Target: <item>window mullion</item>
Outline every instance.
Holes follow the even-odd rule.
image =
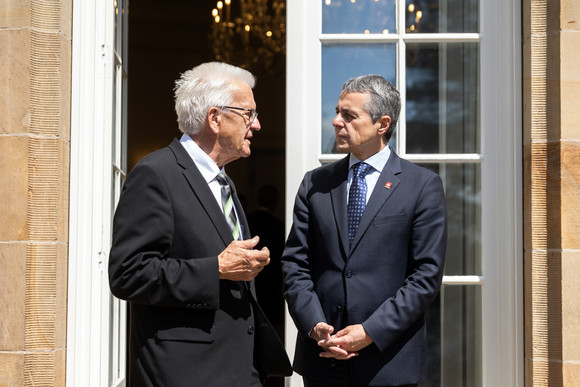
[[[442,282],[445,285],[480,285],[484,284],[485,280],[485,276],[467,275],[444,275]]]
[[[467,42],[481,42],[482,38],[482,35],[478,33],[410,33],[408,34],[404,34],[404,38],[406,42],[423,43],[431,43],[454,42],[458,43]]]
[[[406,70],[405,72],[406,64],[406,45],[404,39],[400,38],[397,44],[397,87],[399,91],[402,104],[401,105],[401,109],[396,130],[397,139],[397,153],[402,157],[406,157],[406,93]]]

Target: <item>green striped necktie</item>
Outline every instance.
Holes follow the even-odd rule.
[[[234,240],[241,240],[240,224],[237,219],[234,209],[233,199],[231,193],[231,189],[226,176],[224,172],[220,172],[216,178],[221,187],[221,194],[222,206],[225,217],[228,224],[232,232]]]

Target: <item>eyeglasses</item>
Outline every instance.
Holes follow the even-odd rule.
[[[239,107],[227,106],[219,106],[217,107],[221,109],[238,110],[245,111],[249,113],[249,116],[244,115],[246,114],[241,114],[247,122],[247,126],[251,126],[254,121],[257,117],[258,116],[258,112],[254,109],[243,108]]]

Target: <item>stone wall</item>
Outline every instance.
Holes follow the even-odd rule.
[[[0,0],[0,175],[2,179],[0,186],[0,264],[0,281],[2,288],[0,295],[0,381],[0,386],[65,386],[65,370],[68,217],[71,57],[72,0]]]
[[[580,2],[569,0],[524,0],[522,4],[523,16],[523,76],[524,200],[525,332],[525,374],[526,386],[580,386],[580,266],[580,25]]]

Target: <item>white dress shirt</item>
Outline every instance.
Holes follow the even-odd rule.
[[[188,134],[184,133],[181,138],[180,142],[192,159],[206,181],[216,200],[219,206],[222,210],[221,187],[216,177],[220,172],[226,172],[222,166],[221,170],[217,165],[191,138]],[[234,205],[234,210],[239,221],[240,217],[235,206]],[[243,236],[243,226],[240,221],[240,226]]]
[[[375,187],[379,177],[390,156],[391,151],[388,145],[385,148],[367,159],[363,161],[372,166],[373,170],[365,176],[365,181],[367,186],[366,195],[366,201],[367,203]],[[348,202],[348,195],[353,178],[353,171],[352,166],[361,161],[351,153],[349,161],[349,166],[347,190],[347,204]]]

